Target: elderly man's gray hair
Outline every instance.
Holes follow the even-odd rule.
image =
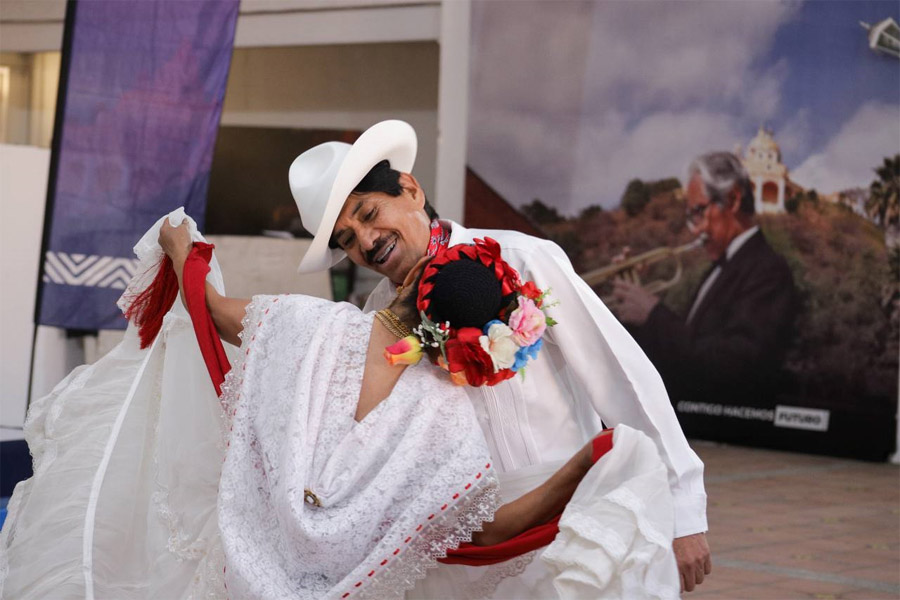
[[[693,159],[688,168],[688,182],[695,175],[699,175],[704,185],[706,193],[710,200],[721,205],[726,202],[729,193],[736,184],[740,195],[740,211],[751,216],[755,212],[753,188],[748,175],[739,158],[732,153],[719,151],[705,154]]]

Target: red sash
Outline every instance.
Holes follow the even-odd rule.
[[[448,550],[447,557],[438,559],[441,563],[452,564],[463,564],[473,566],[484,566],[505,561],[550,544],[559,531],[558,525],[561,513],[546,523],[533,527],[514,537],[504,542],[489,546],[479,546],[469,543],[464,543],[454,550]],[[592,461],[595,463],[612,448],[613,434],[595,437],[593,441]]]

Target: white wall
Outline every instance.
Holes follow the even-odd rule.
[[[0,313],[3,319],[3,334],[0,338],[0,424],[20,426],[24,417],[33,329],[33,317],[38,263],[46,193],[47,174],[49,167],[49,150],[19,146],[0,145],[0,221]]]
[[[0,313],[3,319],[3,334],[0,338],[0,425],[18,427],[24,422],[33,333],[33,320],[38,268],[50,155],[49,150],[22,146],[0,145],[0,230]],[[82,361],[78,340],[66,340],[64,332],[56,328],[42,327],[38,337],[34,394],[38,396],[46,394],[70,370]],[[0,439],[21,439],[21,431],[0,429]]]
[[[411,122],[419,137],[419,151],[414,172],[430,197],[434,197],[437,154],[439,47],[435,42],[392,43],[251,48],[239,48],[234,51],[224,102],[222,124],[236,126],[363,130],[384,118],[399,118]]]
[[[305,274],[297,273],[296,269],[301,257],[309,246],[311,240],[301,239],[283,239],[247,236],[207,236],[208,241],[216,246],[215,253],[223,272],[226,294],[231,297],[248,298],[258,294],[300,293],[328,299],[332,298],[330,276],[328,272]],[[92,363],[110,351],[122,338],[125,332],[116,330],[103,330],[96,336],[83,337],[84,351],[83,362]]]
[[[227,295],[240,298],[248,298],[257,294],[300,293],[327,299],[332,299],[330,276],[328,272],[298,273],[297,268],[311,241],[306,239],[284,239],[249,236],[208,236],[208,241],[216,246],[215,253],[222,269]]]

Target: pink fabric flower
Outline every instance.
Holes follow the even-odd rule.
[[[520,346],[530,346],[540,339],[546,328],[546,317],[533,300],[524,296],[519,296],[518,301],[519,306],[511,314],[509,320],[509,326],[513,332],[513,337]]]

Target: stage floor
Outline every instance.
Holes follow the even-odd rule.
[[[745,448],[692,440],[692,445],[706,464],[705,479],[708,497],[709,539],[713,560],[713,573],[692,593],[684,594],[685,599],[867,599],[900,599],[900,467],[834,458]]]

